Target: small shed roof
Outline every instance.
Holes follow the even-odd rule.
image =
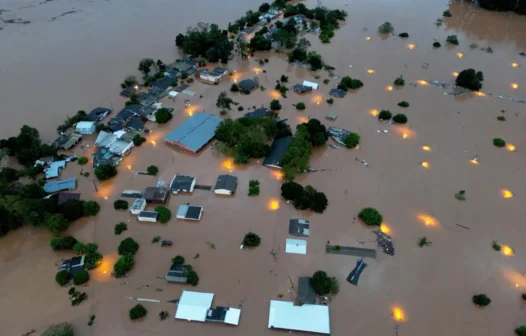
[[[287,302],[283,301],[271,300],[268,324],[268,328],[277,328],[281,329],[302,331],[325,334],[330,334],[330,327],[329,306],[305,304],[301,306],[294,306],[293,302]]]
[[[263,165],[277,168],[281,168],[281,162],[285,154],[293,140],[293,136],[289,136],[285,137],[277,138],[272,142],[271,151],[267,157],[266,156],[263,162]]]
[[[219,175],[215,186],[215,190],[220,190],[218,189],[226,190],[232,192],[236,191],[237,183],[237,178],[236,176],[228,175]]]
[[[312,91],[312,87],[300,84],[295,84],[293,87],[293,91],[297,92],[298,93],[304,93],[310,91]]]
[[[205,322],[208,310],[211,307],[214,295],[213,293],[206,293],[196,292],[184,290],[179,301],[177,309],[175,316],[176,319],[182,319],[192,321],[196,321]]]
[[[310,277],[299,277],[298,282],[298,299],[301,305],[302,304],[315,304],[316,302],[316,294],[312,285],[312,278]]]
[[[46,183],[43,188],[44,188],[45,192],[50,193],[57,192],[63,190],[68,190],[75,189],[77,179],[75,178],[69,178],[67,179],[51,181]]]
[[[222,119],[214,115],[202,112],[197,112],[194,116],[187,120],[165,137],[165,141],[182,147],[196,153],[206,145],[215,135],[215,131]]]
[[[306,86],[312,87],[313,90],[317,90],[319,85],[320,84],[318,84],[314,82],[307,81],[303,81],[303,85]]]
[[[297,254],[306,254],[307,252],[307,242],[306,240],[292,239],[286,239],[286,253]]]
[[[152,218],[157,219],[158,215],[159,214],[155,211],[141,211],[138,215],[138,217],[145,218]]]
[[[146,205],[146,200],[142,198],[139,198],[135,199],[130,208],[130,211],[134,211],[134,212],[138,211],[141,212],[145,209]]]

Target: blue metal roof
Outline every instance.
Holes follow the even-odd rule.
[[[202,112],[197,112],[194,116],[187,120],[165,137],[165,141],[169,142],[175,145],[181,146],[195,153],[205,146],[215,135],[216,129],[222,120],[215,115]]]
[[[45,192],[50,193],[57,192],[63,190],[71,190],[76,188],[76,183],[77,179],[75,178],[67,178],[69,179],[57,180],[49,182],[46,183],[43,188],[44,188]]]

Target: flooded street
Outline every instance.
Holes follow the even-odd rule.
[[[144,145],[137,147],[120,164],[117,178],[95,183],[91,162],[83,168],[92,174],[87,178],[80,176],[82,166],[70,163],[61,177],[76,177],[83,200],[96,199],[102,206],[100,214],[73,222],[68,232],[80,241],[97,243],[104,258],[102,266],[91,272],[91,280],[81,290],[87,292],[89,299],[77,307],[71,307],[66,290],[55,283],[56,262],[71,255],[69,251],[57,253],[49,248],[50,232],[26,226],[0,239],[0,334],[17,336],[34,329],[40,334],[50,323],[72,322],[80,336],[161,335],[281,335],[287,332],[267,328],[270,300],[295,298],[290,279],[297,285],[297,276],[310,276],[319,269],[339,278],[340,291],[330,304],[332,336],[394,335],[393,307],[400,307],[406,315],[398,330],[399,336],[486,335],[511,335],[514,328],[526,322],[520,294],[526,291],[524,236],[526,163],[522,150],[526,148],[526,104],[502,99],[497,95],[526,100],[526,58],[518,55],[526,49],[526,16],[488,12],[463,2],[401,0],[396,2],[324,0],[323,5],[331,9],[344,9],[350,14],[329,44],[322,44],[314,34],[305,35],[326,63],[335,67],[334,76],[360,78],[365,86],[330,105],[325,101],[340,79],[329,77],[326,71],[315,73],[289,65],[284,55],[257,52],[249,61],[232,60],[226,67],[235,73],[214,87],[195,81],[190,88],[196,95],[161,100],[164,105],[174,108],[174,118],[166,125],[146,124],[152,131]],[[137,75],[137,63],[146,56],[169,63],[180,57],[174,43],[175,36],[198,22],[218,23],[223,29],[250,9],[256,10],[262,1],[196,1],[192,2],[101,0],[86,2],[56,0],[40,2],[6,0],[0,4],[0,89],[2,138],[16,135],[24,123],[40,129],[42,139],[54,141],[57,126],[68,115],[100,106],[113,107],[113,115],[125,105],[118,85],[128,75]],[[359,150],[333,149],[326,145],[313,151],[310,168],[327,170],[298,176],[297,183],[310,184],[327,195],[329,206],[323,214],[297,211],[281,197],[279,175],[254,160],[247,166],[230,165],[209,146],[196,156],[177,151],[164,145],[163,137],[198,110],[217,114],[216,98],[224,90],[246,110],[228,112],[233,119],[278,97],[283,107],[279,115],[293,127],[314,117],[326,124],[361,134]],[[190,195],[171,196],[168,205],[173,214],[169,224],[140,223],[127,212],[113,210],[113,203],[124,189],[140,189],[156,185],[159,179],[169,183],[175,173],[197,177],[197,184],[214,185],[218,174],[230,172],[238,177],[237,194],[231,198],[219,197],[208,191],[196,190]],[[353,219],[364,206],[379,209],[394,241],[395,255],[390,257],[378,250],[377,259],[370,259],[357,287],[344,280],[356,263],[357,257],[325,254],[325,244],[375,248],[374,235],[371,229]],[[173,320],[177,305],[165,301],[179,298],[183,289],[215,293],[213,305],[236,307],[244,300],[239,326]],[[456,73],[471,67],[484,73],[483,95],[451,96],[451,90],[428,84],[433,80],[453,85]],[[285,254],[289,218],[308,218],[312,224],[306,255]],[[131,236],[141,245],[128,278],[116,279],[110,277],[120,240]],[[175,255],[183,255],[201,277],[198,287],[168,283],[163,280]],[[289,77],[288,87],[306,80],[320,83],[319,90],[301,96],[291,91],[285,100],[272,88],[283,73]],[[228,91],[233,81],[257,76],[266,90],[244,95]],[[204,205],[203,219],[198,222],[176,220],[175,213],[180,204]],[[149,312],[145,319],[131,322],[127,313],[137,302],[127,297],[153,298],[161,303],[143,303]],[[373,114],[384,109],[408,115],[407,125],[381,124]],[[251,230],[261,236],[262,244],[253,250],[239,249],[243,236]],[[93,150],[94,136],[86,138],[72,153],[89,156]],[[472,304],[471,296],[485,292],[493,302],[482,310]],[[507,257],[491,248],[492,240],[513,247],[515,256]],[[379,35],[376,28],[387,20],[393,24],[396,34],[389,37]],[[248,182],[254,178],[261,182],[260,196],[248,197]],[[515,152],[493,146],[492,139],[498,137],[517,147]],[[158,177],[135,174],[153,164],[160,168]],[[150,242],[155,235],[175,242],[166,248]],[[115,223],[126,222],[129,229],[119,236],[114,235]],[[387,89],[400,74],[406,79],[405,87]],[[453,14],[439,26],[434,23],[447,8]],[[458,35],[459,46],[445,44],[447,35]],[[433,243],[421,249],[416,242],[424,235]],[[157,314],[166,309],[171,316],[161,323]],[[453,196],[460,190],[467,191],[464,203]],[[334,122],[324,119],[330,111],[339,116]],[[293,105],[300,101],[307,106],[301,113]],[[90,314],[97,315],[93,326],[86,325]],[[28,20],[29,24],[5,23],[15,19]],[[279,200],[279,209],[269,209],[272,200]],[[504,198],[501,190],[511,190],[513,198]],[[396,106],[402,100],[411,103],[406,109]],[[257,61],[266,57],[271,60],[261,67]],[[402,31],[410,34],[407,40],[397,37]],[[317,1],[306,1],[307,7],[316,7]],[[191,108],[184,108],[186,98],[191,99]],[[469,162],[478,154],[478,165]],[[370,163],[366,168],[355,157]],[[431,46],[436,39],[443,47]],[[491,46],[493,53],[480,50]]]

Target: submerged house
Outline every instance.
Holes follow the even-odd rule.
[[[220,175],[218,176],[214,190],[215,195],[216,194],[227,195],[232,195],[235,191],[237,187],[237,178],[236,176],[228,175],[224,174],[226,175]]]
[[[116,154],[111,153],[109,149],[104,147],[99,147],[96,152],[92,155],[93,163],[93,168],[97,168],[99,166],[104,165],[108,165],[117,166],[122,160],[122,156],[114,155]]]
[[[195,220],[197,221],[201,219],[203,211],[203,207],[202,206],[182,205],[178,208],[178,210],[176,216],[176,218],[180,219],[191,220]]]
[[[72,133],[70,134],[63,134],[58,137],[53,143],[54,146],[59,149],[68,150],[72,148],[82,139],[82,135],[78,133]]]
[[[196,184],[196,180],[194,177],[181,175],[175,175],[172,180],[170,184],[170,189],[172,193],[172,194],[176,195],[181,192],[188,193],[192,193]]]
[[[246,27],[246,28],[242,30],[239,34],[239,36],[244,38],[247,42],[250,42],[251,40],[255,35],[255,28],[251,27]]]
[[[107,108],[102,107],[98,107],[94,109],[88,114],[88,115],[86,120],[89,121],[97,123],[103,120],[107,115],[111,113],[112,110]]]
[[[92,121],[81,121],[76,124],[76,132],[80,134],[89,135],[94,133],[96,129],[96,123]]]
[[[251,79],[246,79],[239,82],[238,85],[239,88],[244,91],[250,91],[258,87],[259,87],[258,83],[255,81]]]
[[[44,184],[43,188],[46,193],[51,193],[66,190],[72,190],[76,188],[76,183],[77,179],[75,178],[67,178],[69,179],[57,180],[48,182]]]
[[[295,239],[291,239],[287,238],[286,240],[285,247],[285,251],[286,253],[297,254],[303,254],[303,255],[307,254],[307,241],[305,240]]]
[[[289,234],[297,236],[301,236],[306,237],[310,236],[310,223],[308,220],[300,219],[291,219],[289,222]]]
[[[262,107],[257,109],[252,112],[249,112],[244,115],[245,118],[263,118],[268,117],[272,115],[272,113],[269,109]]]
[[[299,305],[308,304],[315,304],[316,302],[316,298],[317,296],[312,285],[312,278],[310,277],[299,277],[298,282],[298,296],[297,300]]]
[[[137,215],[143,211],[145,209],[146,205],[146,200],[142,198],[138,198],[134,200],[134,201],[129,209],[129,210],[133,215]]]
[[[149,95],[159,98],[159,99],[165,97],[171,91],[172,87],[172,80],[174,79],[167,77],[160,79],[151,83],[150,84]]]
[[[312,91],[312,88],[313,87],[300,84],[295,84],[293,87],[293,91],[297,93],[301,94]]]
[[[182,265],[172,264],[168,273],[165,277],[165,279],[169,282],[186,283],[187,281],[187,267],[186,265]]]
[[[286,136],[288,137],[275,138],[271,146],[271,151],[268,156],[264,158],[263,164],[264,166],[282,169],[281,162],[293,140],[293,136]]]
[[[146,201],[148,203],[161,204],[165,204],[168,198],[169,194],[169,192],[167,188],[161,187],[147,187],[143,192],[142,196]]]
[[[195,74],[198,78],[206,83],[217,84],[221,79],[224,75],[219,73],[209,71],[206,69],[201,69]]]
[[[70,259],[64,260],[63,259],[60,269],[65,270],[67,270],[71,276],[74,276],[76,272],[85,268],[85,256],[76,256]]]
[[[174,70],[178,72],[179,74],[182,73],[192,74],[196,71],[196,67],[195,62],[192,61],[178,60],[173,63],[167,66],[173,71]]]
[[[330,334],[330,323],[329,306],[324,305],[306,304],[299,306],[295,306],[293,302],[270,300],[270,306],[268,324],[268,328],[273,329],[279,329],[299,331],[324,334]]]
[[[155,211],[140,211],[137,217],[139,221],[144,222],[157,222],[158,217],[158,213]]]
[[[343,98],[347,93],[347,91],[341,89],[335,88],[337,89],[331,89],[329,93],[329,95],[330,95],[334,97]]]
[[[57,197],[57,205],[60,205],[67,201],[72,199],[76,200],[80,200],[81,196],[81,194],[79,193],[59,192],[56,197]]]
[[[166,143],[183,149],[191,152],[196,153],[200,150],[214,138],[216,129],[222,120],[214,115],[203,112],[198,112],[181,124],[173,131],[164,138]]]
[[[238,325],[239,323],[241,309],[226,307],[221,307],[211,308],[214,295],[213,293],[204,293],[184,290],[179,301],[176,313],[175,318],[189,321],[208,322],[221,322],[232,325]]]

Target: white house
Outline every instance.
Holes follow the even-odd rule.
[[[221,307],[211,308],[214,295],[213,293],[203,293],[184,290],[179,301],[177,310],[175,316],[176,319],[182,319],[190,321],[209,322],[218,322],[233,325],[238,325],[240,317],[241,310],[236,308],[226,307]]]
[[[307,252],[307,241],[305,240],[295,239],[291,239],[287,238],[286,241],[286,253],[297,254],[306,254]]]
[[[157,222],[158,217],[158,213],[154,211],[141,211],[138,215],[138,220],[142,222]]]
[[[92,134],[94,133],[96,129],[96,125],[95,122],[89,121],[80,121],[82,122],[78,122],[76,126],[76,132],[82,134]]]
[[[132,205],[129,210],[133,215],[139,215],[139,213],[143,212],[146,206],[146,200],[142,198],[137,198],[139,199],[135,199]]]
[[[211,72],[207,71],[204,71],[200,72],[199,78],[204,81],[211,83],[219,83],[220,79],[221,81],[222,76],[216,73]]]
[[[317,90],[319,85],[319,84],[313,82],[307,81],[303,81],[303,85],[306,86],[310,87],[314,90]]]
[[[215,194],[224,195],[231,195],[235,192],[237,185],[237,177],[230,175],[219,175],[217,179],[214,191]]]
[[[300,306],[295,306],[293,302],[271,300],[269,313],[268,328],[272,329],[274,328],[279,329],[303,331],[324,334],[330,334],[330,323],[329,306],[324,305],[304,304]]]

